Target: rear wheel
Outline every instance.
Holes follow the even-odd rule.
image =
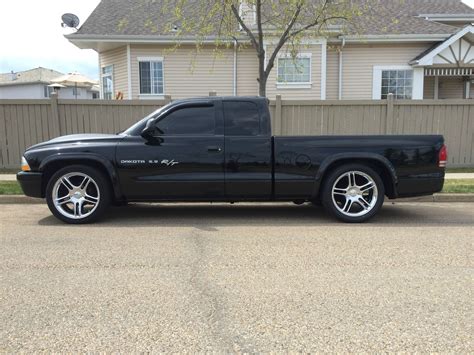
[[[46,190],[46,198],[48,206],[55,217],[67,223],[74,224],[90,223],[94,221],[102,215],[110,203],[111,198],[110,187],[107,178],[99,171],[91,167],[79,165],[75,165],[61,169],[52,176],[48,183]]]
[[[359,164],[348,164],[335,169],[325,180],[322,190],[322,204],[328,211],[341,221],[354,223],[363,222],[374,216],[380,209],[383,203],[384,197],[384,185],[379,175],[372,168]]]

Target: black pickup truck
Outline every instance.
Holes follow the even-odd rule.
[[[109,135],[99,134],[68,135],[35,145],[26,150],[22,159],[22,170],[16,176],[27,196],[46,198],[50,211],[58,218],[69,223],[87,223],[97,219],[110,204],[123,204],[140,201],[173,201],[182,202],[205,201],[292,201],[298,204],[309,202],[323,205],[332,215],[345,222],[360,222],[368,220],[379,211],[386,196],[393,198],[432,194],[442,189],[447,155],[443,137],[438,135],[374,136],[272,136],[268,99],[256,97],[209,97],[175,101],[157,110],[122,133]]]

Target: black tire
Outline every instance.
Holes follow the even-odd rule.
[[[352,223],[359,223],[367,221],[375,215],[379,211],[383,204],[385,192],[383,182],[378,173],[368,166],[361,164],[348,164],[338,167],[331,171],[324,181],[321,192],[321,202],[325,209],[332,215],[343,222]],[[333,186],[340,179],[338,183],[343,183],[345,178],[350,186],[349,177],[343,177],[350,172],[356,172],[356,179],[364,179],[364,174],[371,178],[376,188],[370,189],[373,191],[368,193],[368,198],[372,197],[369,205],[365,210],[360,202],[350,203],[354,207],[349,207],[349,211],[345,212],[341,211],[346,205],[343,203],[349,199],[347,196],[338,196],[335,194],[333,199]],[[358,213],[365,213],[362,215],[355,215]],[[354,195],[353,198],[357,198],[358,195]],[[358,176],[357,172],[363,173]],[[375,193],[377,194],[375,198]]]
[[[71,224],[84,224],[93,222],[103,215],[103,214],[111,203],[112,196],[110,183],[106,176],[100,171],[94,168],[83,165],[71,165],[57,171],[49,180],[46,189],[46,199],[49,209],[55,217],[64,222]],[[76,214],[76,209],[75,204],[68,204],[67,202],[60,206],[65,206],[63,207],[56,207],[53,196],[56,192],[56,183],[61,184],[57,181],[63,177],[75,173],[85,175],[92,179],[93,185],[89,187],[88,185],[86,189],[98,192],[98,202],[89,209],[90,214],[84,213],[85,217],[79,217],[83,210],[83,207],[78,208],[77,211],[81,210],[79,216],[71,218],[66,215],[68,211],[64,211],[71,205],[74,210],[74,214]],[[79,187],[74,184],[74,188]],[[60,187],[64,190],[66,185],[64,187]],[[72,176],[73,180],[76,177]]]

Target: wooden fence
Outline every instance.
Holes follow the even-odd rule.
[[[449,154],[448,167],[474,167],[474,100],[395,100],[391,97],[387,100],[345,101],[311,101],[281,100],[278,96],[275,101],[271,101],[270,108],[274,135],[362,135],[425,134],[440,134],[444,135]]]
[[[364,135],[381,134],[444,134],[447,143],[449,154],[449,167],[474,167],[474,102],[467,100],[384,100],[350,101],[282,100],[278,97],[270,102],[274,135],[311,135],[360,134]],[[0,100],[0,168],[14,169],[18,167],[20,158],[25,148],[39,142],[61,135],[79,133],[115,133],[125,129],[160,106],[170,102],[170,97],[158,101],[140,100],[109,101],[105,100],[58,100],[54,95],[52,99],[40,100]]]

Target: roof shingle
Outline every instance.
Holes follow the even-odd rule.
[[[374,0],[374,4],[366,14],[355,21],[357,29],[352,31],[358,34],[365,35],[408,34],[450,34],[458,31],[456,27],[428,20],[417,15],[424,14],[469,14],[474,16],[474,10],[459,0]],[[132,36],[145,35],[160,35],[166,32],[163,25],[167,22],[166,15],[162,10],[164,0],[102,0],[97,7],[77,32],[80,35],[128,35]],[[192,9],[187,10],[192,14]]]

